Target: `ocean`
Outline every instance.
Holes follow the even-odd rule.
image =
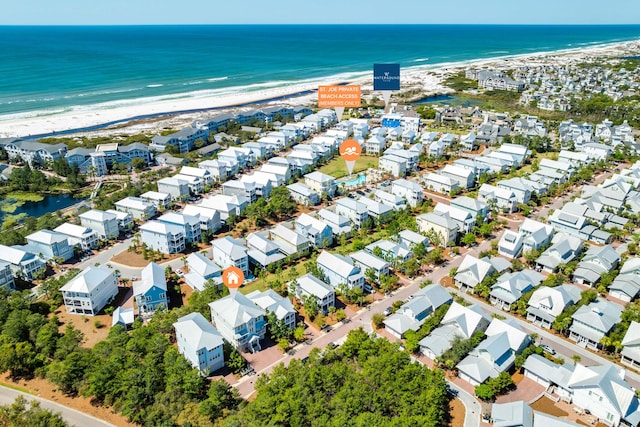
[[[22,26],[0,27],[0,118],[13,119],[48,116],[60,113],[142,104],[158,100],[186,98],[204,94],[219,95],[281,87],[304,82],[344,81],[371,74],[373,63],[400,63],[402,67],[434,67],[450,63],[539,52],[546,52],[640,39],[640,25],[625,26],[395,25],[344,25],[206,26]]]

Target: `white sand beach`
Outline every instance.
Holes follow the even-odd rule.
[[[70,111],[54,112],[33,117],[18,114],[0,116],[0,137],[19,137],[91,127],[117,121],[123,121],[115,125],[93,131],[77,132],[84,135],[130,134],[143,132],[156,133],[165,128],[177,129],[189,125],[193,120],[219,113],[225,110],[176,113],[181,111],[227,107],[231,109],[240,105],[315,90],[319,84],[337,84],[333,75],[332,80],[309,82],[251,92],[242,91],[215,95],[205,92],[192,94],[187,98],[169,95],[161,97],[74,108]],[[604,57],[611,58],[637,54],[640,50],[640,40],[551,52],[545,52],[501,57],[472,61],[433,65],[422,65],[402,69],[402,90],[419,89],[427,96],[448,93],[452,90],[442,85],[442,81],[450,74],[468,68],[485,68],[498,69],[547,64],[565,64],[582,62]],[[291,96],[286,99],[270,102],[274,104],[303,105],[315,102],[317,95],[313,93],[301,96]],[[362,85],[364,97],[372,95],[372,77],[364,77],[349,83]],[[129,118],[167,113],[163,116],[125,122]]]

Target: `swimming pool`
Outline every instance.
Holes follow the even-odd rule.
[[[363,174],[360,174],[356,177],[350,180],[346,181],[338,181],[337,184],[343,186],[341,185],[350,186],[357,186],[364,185],[366,182],[366,174],[362,173]]]

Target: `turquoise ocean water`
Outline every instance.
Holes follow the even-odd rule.
[[[375,62],[398,62],[403,67],[427,67],[470,60],[566,49],[640,39],[640,26],[510,26],[436,25],[345,25],[235,26],[0,27],[0,116],[20,118],[47,115],[73,110],[111,108],[124,104],[149,102],[160,99],[188,97],[208,91],[212,95],[279,87],[305,81],[342,80],[369,74]]]

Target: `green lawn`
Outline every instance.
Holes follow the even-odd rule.
[[[268,273],[265,279],[258,279],[240,288],[240,293],[247,294],[255,290],[263,291],[268,289],[268,282],[272,282],[278,279],[276,274]],[[296,278],[306,274],[306,272],[303,263],[305,261],[299,261],[296,265],[283,269],[281,275],[280,279],[283,283],[292,280],[290,270],[295,270],[296,274]]]
[[[535,159],[541,160],[547,158],[545,159],[557,160],[558,156],[558,152],[547,152],[543,153],[537,153],[535,157]],[[528,164],[520,168],[518,172],[521,174],[525,174],[533,172],[532,171],[531,164]],[[533,158],[530,160],[533,161]]]
[[[340,178],[348,175],[346,163],[341,157],[337,157],[319,169],[319,171],[335,178]],[[356,173],[371,168],[377,169],[379,164],[379,157],[362,155],[356,160],[353,172]]]

